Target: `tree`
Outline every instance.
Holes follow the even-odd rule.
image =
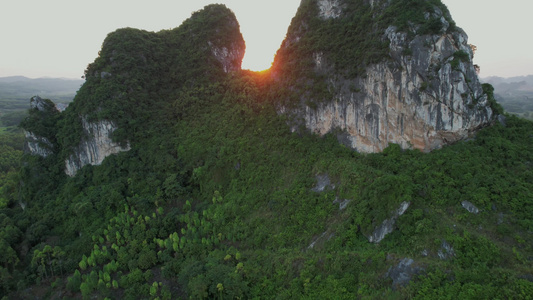
[[[19,259],[12,247],[4,240],[0,240],[0,253],[2,253],[1,257],[0,258],[0,263],[2,263],[5,269],[8,270],[10,266],[12,269],[19,263]]]

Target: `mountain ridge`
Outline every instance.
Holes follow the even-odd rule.
[[[471,56],[454,48],[462,34],[440,32],[448,19],[433,9],[442,5],[440,1],[398,0],[393,7],[404,9],[395,29],[385,28],[399,62],[367,55],[363,65],[337,66],[325,50],[321,55],[290,40],[296,48],[285,47],[286,58],[299,51],[310,51],[292,61],[292,68],[259,73],[239,69],[238,59],[245,49],[234,14],[224,5],[209,5],[175,29],[154,33],[128,28],[118,30],[107,36],[99,56],[86,70],[86,81],[69,107],[60,113],[48,99],[35,99],[30,115],[22,125],[39,147],[46,146],[46,157],[30,151],[23,156],[18,174],[0,192],[1,252],[1,293],[11,298],[54,297],[243,299],[262,298],[297,299],[409,298],[422,299],[442,297],[519,298],[533,293],[531,247],[533,220],[531,165],[533,158],[533,123],[508,115],[478,131],[473,139],[461,139],[428,153],[393,143],[373,153],[361,153],[342,143],[346,131],[336,127],[321,135],[307,128],[297,114],[304,104],[314,114],[322,107],[343,101],[334,97],[345,92],[366,99],[361,95],[395,95],[396,82],[411,79],[411,95],[438,95],[440,78],[417,78],[427,74],[425,54],[429,50],[422,37],[407,50],[402,42],[417,38],[413,31],[439,31],[434,61],[443,60],[441,74],[455,74],[464,86],[453,91],[472,91],[473,95],[459,95],[459,105],[466,110],[478,109],[483,125],[493,108],[491,87],[465,80],[471,76]],[[322,34],[342,26],[353,29],[354,23],[339,24],[350,5],[364,3],[352,15],[372,19],[382,1],[302,1],[301,14],[311,18]],[[370,124],[379,123],[372,110],[389,112],[390,96],[370,106],[363,119]],[[430,107],[421,100],[413,97],[413,106]],[[307,29],[295,17],[294,29]],[[99,149],[99,143],[122,150]],[[412,72],[417,61],[422,67]],[[365,78],[362,70],[373,71]]]
[[[74,97],[76,92],[82,84],[84,80],[78,79],[48,78],[30,78],[22,76],[12,76],[8,77],[0,77],[0,100],[15,100],[27,102],[31,97],[38,95],[49,98],[53,98],[57,102],[70,102]]]

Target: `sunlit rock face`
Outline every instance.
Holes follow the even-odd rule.
[[[312,58],[315,74],[323,76],[328,90],[332,95],[331,99],[317,101],[304,93],[297,108],[284,106],[279,108],[279,112],[291,115],[294,131],[302,124],[312,132],[322,135],[335,131],[342,143],[360,152],[380,152],[391,143],[399,144],[403,149],[419,149],[423,151],[429,151],[465,138],[480,128],[492,122],[493,114],[478,78],[472,62],[473,53],[467,42],[467,34],[458,28],[447,34],[450,23],[444,18],[441,11],[435,7],[434,13],[426,16],[440,21],[441,30],[439,34],[413,35],[398,31],[396,27],[390,25],[382,34],[381,39],[389,43],[389,56],[381,62],[368,65],[363,75],[349,78],[336,70],[332,62],[328,60],[328,53],[314,52]],[[317,0],[319,18],[335,18],[335,11],[341,13],[342,1]],[[287,45],[296,43],[307,33],[303,30],[288,34]],[[462,53],[463,59],[456,58],[456,53]],[[305,28],[305,24],[292,28]]]
[[[92,123],[82,118],[82,123],[85,134],[88,138],[81,141],[74,153],[65,161],[65,173],[69,176],[74,176],[79,169],[86,165],[100,165],[107,156],[121,152],[130,150],[129,144],[122,146],[119,144],[112,141],[111,135],[117,128],[112,121],[104,120]]]

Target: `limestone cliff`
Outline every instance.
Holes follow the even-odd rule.
[[[36,155],[47,158],[46,157],[53,153],[53,149],[54,147],[52,143],[48,139],[44,137],[38,136],[32,132],[24,131],[25,135],[25,143],[24,148],[25,152],[29,153],[33,155]]]
[[[79,169],[88,164],[94,165],[98,165],[108,156],[123,151],[127,151],[130,149],[129,142],[122,146],[118,143],[112,141],[111,134],[118,128],[113,122],[108,120],[103,120],[95,122],[88,122],[85,118],[81,118],[83,130],[82,139],[71,155],[65,161],[65,173],[70,176],[74,176]],[[57,121],[61,116],[61,111],[51,100],[45,99],[36,96],[31,98],[30,105],[30,117],[22,123],[25,130],[25,149],[27,153],[45,158],[55,153],[59,152],[59,145],[56,140]]]
[[[54,153],[56,147],[54,144],[55,140],[52,132],[46,129],[55,126],[56,117],[60,112],[56,105],[49,99],[43,99],[39,96],[35,96],[30,99],[30,116],[22,122],[22,127],[24,128],[25,140],[24,148],[25,152],[33,155],[37,155],[45,158]]]
[[[69,176],[74,176],[79,169],[86,165],[100,165],[107,156],[131,149],[129,143],[123,146],[118,143],[112,141],[111,135],[117,128],[113,122],[107,120],[103,120],[96,122],[89,122],[83,117],[82,123],[86,138],[82,140],[74,152],[69,158],[65,160],[65,173]]]
[[[278,55],[279,64],[294,61],[307,61],[307,74],[312,73],[305,85],[292,87],[301,95],[299,103],[284,103],[278,108],[280,112],[292,115],[294,129],[301,125],[321,135],[337,130],[340,141],[348,146],[361,152],[380,152],[391,143],[399,144],[403,148],[413,148],[429,151],[464,138],[481,127],[488,125],[493,120],[493,114],[478,78],[472,62],[473,55],[464,31],[454,26],[448,12],[442,7],[431,5],[424,1],[426,10],[420,11],[420,23],[409,20],[404,28],[393,17],[391,24],[385,24],[379,20],[386,19],[390,1],[361,1],[360,9],[372,24],[360,23],[356,26],[353,20],[354,9],[347,11],[350,5],[358,1],[334,0],[302,1],[302,7],[308,8],[304,16],[295,19]],[[338,47],[314,47],[309,51],[296,52],[311,35],[338,22],[337,28],[346,32],[367,30],[369,34],[360,34],[361,38],[350,45],[352,49],[341,53]],[[366,60],[346,59],[342,62],[338,57],[351,55],[349,51],[355,52],[373,37],[377,48],[368,48],[360,55],[369,55],[367,51],[376,51],[377,55],[371,56]],[[290,81],[287,71],[278,66],[275,70],[277,79],[282,82]],[[320,36],[321,43],[338,43],[334,37]],[[325,91],[318,95],[312,91],[321,84]],[[385,45],[383,55],[379,54],[380,44]],[[292,53],[298,53],[299,57],[291,57]],[[410,9],[402,6],[393,9]]]

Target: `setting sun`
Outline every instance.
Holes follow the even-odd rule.
[[[95,59],[107,34],[120,28],[131,27],[155,32],[176,28],[195,11],[201,10],[204,6],[215,3],[223,4],[233,11],[237,17],[247,48],[241,68],[257,71],[269,68],[284,38],[291,20],[295,15],[301,0],[273,0],[269,1],[255,0],[204,0],[188,1],[160,0],[155,3],[143,1],[108,0],[78,1],[61,0],[47,1],[30,0],[26,1],[4,1],[3,10],[10,12],[0,19],[3,45],[0,60],[0,76],[57,77],[80,78],[87,65]],[[487,11],[479,18],[472,18],[470,12],[483,2],[482,0],[474,0],[466,2],[461,0],[443,0],[451,11],[457,24],[468,32],[472,43],[480,47],[475,59],[482,67],[482,76],[516,76],[529,74],[533,61],[528,52],[530,39],[519,38],[521,31],[512,28],[528,28],[527,9],[512,11],[514,7],[524,6],[524,0],[511,0],[512,5],[494,1],[484,6]],[[486,32],[506,31],[504,42],[499,42]],[[80,22],[79,11],[88,16],[98,16],[98,22]],[[520,45],[513,48],[513,56],[503,55],[506,45]],[[497,24],[490,21],[504,15],[513,17]],[[35,52],[35,45],[47,45],[40,48]],[[46,16],[46,22],[42,22],[42,16]]]
[[[223,1],[227,6],[234,11],[240,25],[240,29],[246,44],[246,52],[242,64],[242,68],[254,71],[262,71],[270,68],[277,50],[278,50],[286,34],[292,18],[296,13],[300,1],[294,0],[289,1],[284,1],[282,5],[278,2],[256,1],[239,2],[239,5],[233,5],[236,1]]]
[[[262,71],[267,70],[271,67],[274,57],[276,49],[273,53],[266,51],[256,51],[252,52],[248,47],[247,51],[243,59],[242,65],[242,69],[245,69],[255,71]],[[246,46],[249,47],[249,45]]]
[[[172,29],[177,27],[193,13],[212,3],[221,3],[234,12],[240,25],[240,29],[246,44],[246,51],[242,65],[243,69],[258,71],[270,68],[276,52],[283,40],[292,19],[296,13],[301,0],[274,0],[270,1],[252,0],[209,0],[187,1],[160,0],[155,4],[139,1],[128,1],[122,0],[112,1],[98,0],[75,3],[67,0],[58,0],[51,4],[47,2],[32,0],[31,10],[27,10],[25,6],[16,1],[10,4],[10,13],[0,21],[6,31],[1,33],[5,42],[2,50],[4,55],[0,58],[0,76],[8,76],[23,75],[31,77],[49,76],[54,77],[79,78],[88,64],[95,59],[107,34],[121,28],[129,27],[157,32],[164,29]],[[89,15],[98,15],[100,19],[96,22],[79,22],[79,11]],[[47,18],[48,22],[37,22],[43,15]],[[48,45],[36,51],[34,45]],[[6,30],[14,27],[18,30]]]

